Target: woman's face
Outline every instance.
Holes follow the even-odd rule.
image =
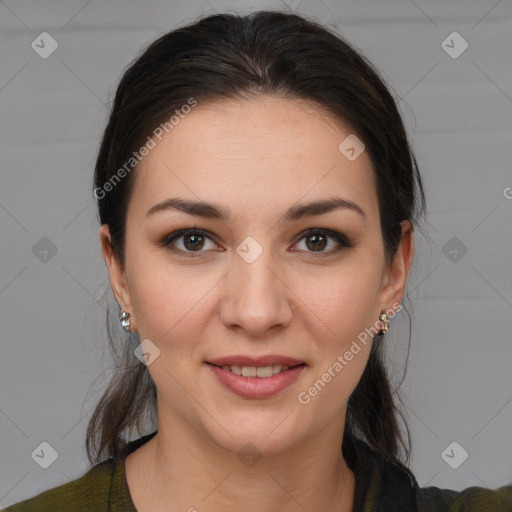
[[[351,131],[318,108],[302,100],[281,99],[266,96],[259,99],[200,103],[152,148],[136,169],[136,181],[128,208],[124,268],[110,255],[106,225],[102,229],[102,245],[116,299],[132,315],[132,324],[151,355],[148,368],[158,390],[159,424],[179,425],[235,452],[250,442],[262,452],[278,452],[328,429],[341,437],[347,401],[362,375],[371,348],[372,336],[364,335],[365,329],[379,330],[378,316],[382,309],[389,311],[401,301],[412,253],[412,231],[407,230],[391,268],[385,265],[376,190],[369,156],[364,150],[356,159],[348,141],[338,149]],[[214,370],[207,361],[238,356],[257,358],[269,355],[293,358],[306,365],[255,383],[259,392],[240,383],[246,378],[227,370]],[[198,203],[205,215],[187,213],[175,208],[154,208],[172,198]],[[324,209],[321,205],[331,200],[343,200],[354,206]],[[182,234],[171,241],[172,232],[185,229],[202,231]],[[207,204],[226,214],[224,218],[215,217]],[[310,203],[320,203],[316,208],[301,210]],[[235,386],[230,388],[222,382],[222,375]],[[285,388],[273,387],[274,380]]]

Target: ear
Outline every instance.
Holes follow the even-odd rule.
[[[402,228],[401,239],[395,255],[391,264],[387,270],[384,277],[384,284],[380,294],[381,309],[387,311],[395,304],[400,304],[402,300],[406,284],[408,274],[414,255],[414,235],[412,226],[409,221],[405,220],[401,223]]]
[[[131,301],[128,287],[126,279],[126,274],[124,269],[115,254],[111,242],[111,238],[108,224],[104,224],[100,228],[99,232],[101,245],[103,256],[109,272],[111,288],[112,288],[116,300],[122,309],[122,311],[128,311],[132,318],[132,326],[134,326],[133,312],[131,309]]]

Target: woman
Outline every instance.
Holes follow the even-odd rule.
[[[125,73],[119,85],[97,160],[94,188],[99,210],[101,246],[124,328],[137,345],[124,344],[124,359],[90,421],[87,436],[88,455],[96,465],[83,477],[6,509],[12,512],[38,510],[201,511],[399,511],[512,510],[512,485],[491,490],[476,486],[459,492],[431,487],[421,489],[400,454],[409,455],[383,362],[383,337],[401,304],[414,251],[413,232],[425,210],[422,182],[395,102],[373,67],[348,44],[327,29],[292,13],[259,12],[246,16],[214,15],[168,33],[150,45]],[[127,443],[133,430],[140,434],[147,414],[157,413],[158,431]]]

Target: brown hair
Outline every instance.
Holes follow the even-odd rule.
[[[421,213],[425,213],[425,199],[419,172],[395,101],[374,67],[356,50],[330,29],[296,14],[274,11],[258,11],[247,15],[216,14],[169,32],[150,44],[124,73],[118,86],[108,123],[100,145],[94,176],[94,194],[98,204],[100,224],[109,224],[114,253],[123,265],[126,214],[136,170],[113,182],[115,175],[159,124],[164,123],[192,97],[200,104],[209,100],[242,98],[266,94],[312,101],[348,125],[364,143],[373,164],[386,260],[391,263],[401,237],[401,220],[408,220],[416,227]],[[112,327],[107,314],[108,339],[117,365],[108,387],[94,411],[87,428],[86,447],[90,462],[98,462],[106,455],[118,461],[126,456],[126,446],[132,431],[142,432],[147,415],[154,415],[156,408],[156,388],[145,365],[133,356],[133,345],[123,339],[118,352]],[[408,462],[410,453],[410,435],[405,420],[396,404],[382,356],[383,342],[373,343],[366,369],[348,402],[343,444],[353,437],[363,440],[386,459],[401,464],[400,444]],[[398,415],[402,417],[407,433],[406,444],[399,426]]]

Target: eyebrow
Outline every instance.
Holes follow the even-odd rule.
[[[227,208],[211,203],[178,198],[169,198],[151,207],[146,213],[146,217],[168,210],[175,210],[200,217],[224,220],[229,220],[231,217],[231,211]],[[304,217],[325,214],[338,209],[346,209],[354,211],[361,215],[365,219],[367,219],[366,215],[362,208],[352,201],[338,197],[332,197],[326,199],[295,205],[289,208],[285,214],[283,220],[287,224],[298,220]]]

